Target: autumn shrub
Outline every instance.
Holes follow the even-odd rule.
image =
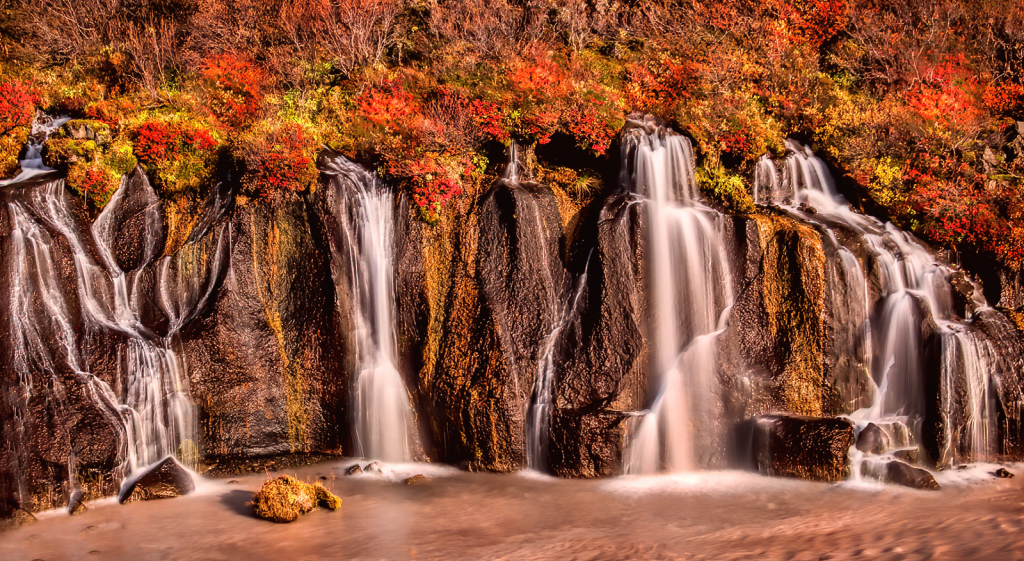
[[[102,209],[120,185],[123,176],[131,172],[137,164],[132,145],[122,137],[114,138],[108,125],[99,121],[81,120],[71,120],[64,125],[47,140],[43,151],[44,163],[65,173],[67,187],[77,194],[84,197],[95,208]]]
[[[182,116],[170,116],[149,119],[135,126],[130,132],[136,157],[163,193],[171,195],[196,191],[199,187],[210,182],[214,177],[221,143],[211,128],[198,121],[190,120]]]
[[[264,108],[264,91],[269,77],[250,59],[239,55],[226,54],[213,56],[205,60],[199,72],[205,81],[208,106],[216,118],[230,127],[237,127],[254,120],[260,116]]]
[[[315,159],[319,146],[314,135],[307,126],[296,123],[279,123],[266,121],[232,139],[231,149],[233,157],[242,164],[243,171],[241,182],[244,191],[252,196],[273,197],[284,191],[303,192],[314,186],[317,178]]]
[[[1003,83],[999,84],[991,84],[986,87],[983,95],[985,105],[993,114],[1018,119],[1024,119],[1024,85],[1016,83]]]
[[[26,84],[12,81],[0,84],[0,178],[7,178],[15,175],[20,166],[19,155],[29,135],[37,99]]]

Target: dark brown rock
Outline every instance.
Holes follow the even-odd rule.
[[[118,197],[110,202],[104,210],[102,219],[98,220],[98,234],[105,239],[119,268],[124,272],[134,271],[141,268],[161,255],[166,238],[165,226],[161,210],[161,201],[141,168],[136,168],[128,177],[124,189]]]
[[[931,473],[923,469],[911,466],[901,461],[893,460],[886,465],[885,480],[887,482],[923,490],[939,490],[940,486],[935,480]]]
[[[888,436],[879,426],[869,422],[860,432],[857,436],[856,445],[857,450],[865,453],[880,454],[889,448],[889,440]]]
[[[358,464],[354,464],[345,470],[345,475],[349,476],[363,473],[362,468]]]
[[[191,474],[170,456],[146,468],[124,483],[117,497],[120,503],[157,499],[171,498],[190,493],[196,489]]]
[[[88,507],[85,501],[85,492],[79,489],[73,491],[70,496],[67,507],[67,512],[71,515],[81,514],[88,510]]]
[[[849,473],[848,451],[854,442],[854,428],[846,419],[776,414],[757,417],[739,423],[736,429],[734,463],[739,467],[756,469],[765,475],[794,477],[824,481],[840,481],[846,479]]]
[[[1014,474],[1005,468],[998,468],[994,473],[995,477],[1000,478],[1010,478],[1014,477]]]
[[[345,413],[347,379],[340,363],[346,352],[338,343],[332,303],[334,295],[327,255],[322,251],[305,202],[293,194],[272,203],[256,199],[234,209],[229,221],[216,224],[201,239],[186,243],[176,255],[170,268],[182,282],[183,302],[205,301],[205,307],[181,332],[185,360],[189,365],[192,396],[198,407],[202,441],[207,460],[225,457],[261,457],[279,454],[319,452],[339,449],[348,432],[348,418]],[[187,272],[212,270],[224,268],[207,297],[203,285],[190,289]]]

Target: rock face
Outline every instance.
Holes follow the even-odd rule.
[[[619,472],[626,427],[626,411],[641,409],[647,393],[645,361],[649,346],[645,335],[647,313],[644,287],[646,282],[642,258],[645,246],[642,209],[629,194],[612,196],[581,224],[594,232],[591,239],[580,237],[577,261],[589,264],[580,310],[566,329],[562,339],[561,360],[556,386],[550,458],[550,466],[558,475],[589,477],[612,475]],[[593,244],[593,253],[586,249],[587,241]]]
[[[765,475],[792,477],[825,481],[841,481],[849,475],[848,452],[854,441],[854,430],[852,425],[843,419],[810,417],[793,415],[766,415],[743,421],[736,426],[732,446],[732,461],[735,466],[756,470]]]
[[[141,471],[125,483],[118,494],[118,501],[122,503],[143,500],[171,498],[191,493],[195,490],[195,485],[189,472],[172,457],[168,457]]]
[[[430,313],[428,335],[424,344],[423,367],[416,387],[431,439],[439,460],[477,470],[510,471],[525,466],[525,415],[536,377],[541,343],[551,331],[567,282],[561,257],[564,248],[562,222],[555,196],[549,188],[533,184],[521,185],[502,181],[493,186],[475,205],[465,205],[424,236],[425,281]]]
[[[271,205],[254,202],[235,208],[224,233],[231,239],[221,278],[205,309],[181,333],[183,351],[190,368],[192,397],[199,407],[204,455],[213,458],[232,455],[248,457],[339,448],[347,424],[344,413],[346,395],[332,307],[333,291],[327,258],[313,236],[307,204],[296,196]],[[186,243],[177,255],[177,271],[202,269],[212,253]],[[196,243],[201,244],[219,232],[216,228]]]

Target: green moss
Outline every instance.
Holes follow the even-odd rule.
[[[109,146],[104,155],[104,161],[111,170],[120,175],[128,175],[136,166],[138,161],[134,154],[132,145],[125,140],[118,140]]]
[[[707,199],[721,206],[727,211],[742,214],[750,214],[756,211],[756,207],[741,177],[736,175],[730,175],[723,167],[717,167],[713,169],[702,167],[697,172],[697,181],[702,192]]]
[[[93,140],[80,140],[64,137],[59,137],[48,140],[45,145],[43,155],[45,164],[51,168],[66,170],[71,165],[83,163],[90,163],[96,160],[97,154],[97,143]]]

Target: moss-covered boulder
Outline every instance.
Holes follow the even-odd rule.
[[[254,494],[252,503],[254,515],[259,518],[278,523],[287,523],[295,521],[300,515],[308,513],[318,506],[334,511],[341,507],[342,500],[319,483],[310,484],[287,475],[283,475],[265,482],[259,490]]]

